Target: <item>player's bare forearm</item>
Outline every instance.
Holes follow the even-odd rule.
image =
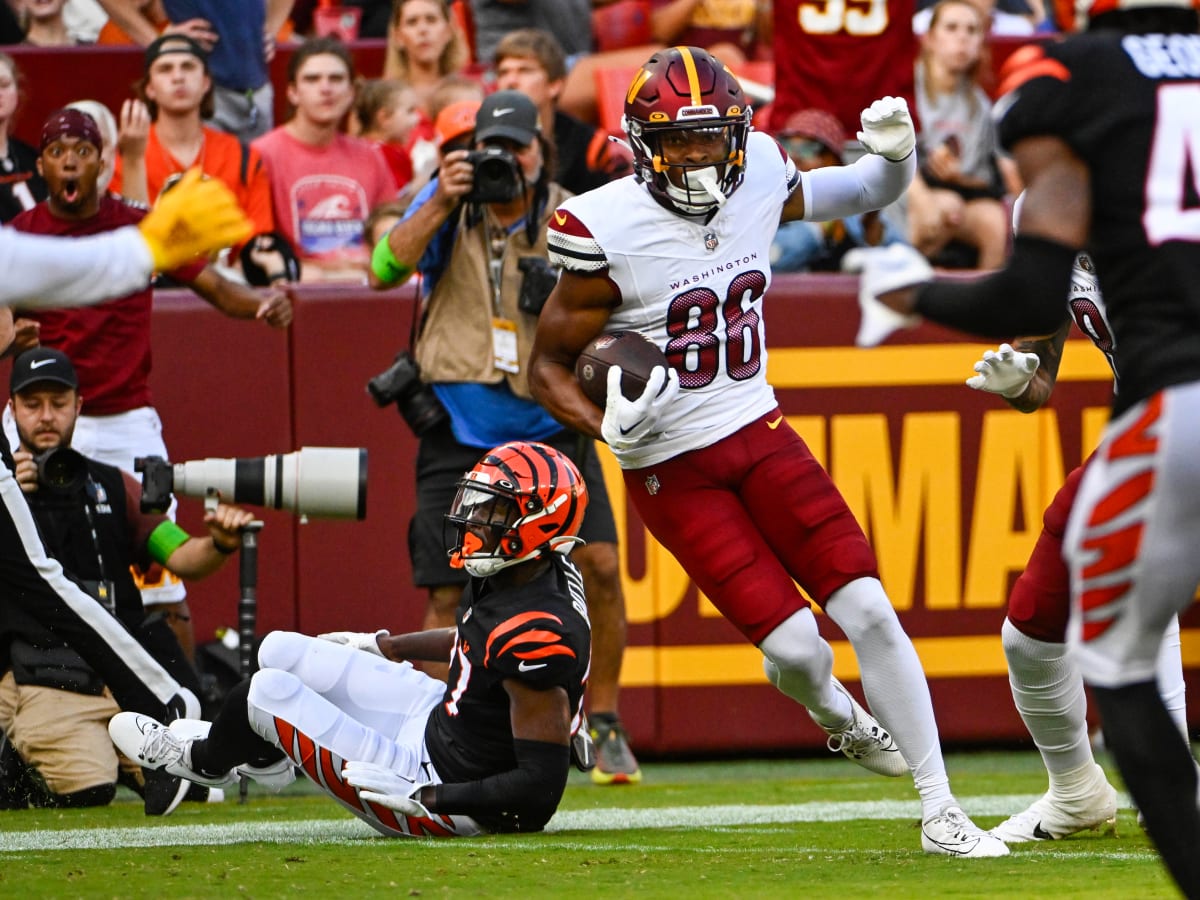
[[[1070,325],[1069,321],[1051,336],[1040,338],[1021,338],[1012,343],[1014,349],[1022,352],[1037,354],[1039,361],[1039,368],[1022,393],[1016,397],[1005,399],[1014,408],[1025,413],[1033,412],[1040,408],[1049,400],[1054,388],[1066,338]]]
[[[378,641],[379,648],[387,659],[398,662],[409,661],[445,662],[449,659],[456,631],[453,627],[395,635],[379,636]]]
[[[595,438],[600,438],[603,412],[582,393],[575,375],[575,362],[586,345],[603,330],[611,312],[614,291],[604,276],[586,277],[564,272],[540,315],[534,344],[529,363],[529,383],[534,399],[564,425]]]

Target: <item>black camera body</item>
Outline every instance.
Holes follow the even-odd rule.
[[[538,256],[529,256],[518,259],[518,267],[523,276],[518,301],[518,308],[523,312],[536,316],[540,314],[550,294],[558,282],[559,270],[551,265],[546,258]]]
[[[481,150],[470,150],[467,155],[467,161],[474,167],[473,186],[466,198],[468,202],[479,203],[508,202],[513,200],[521,193],[523,177],[515,157],[508,150],[497,146],[487,146]]]
[[[403,418],[415,435],[419,436],[447,418],[447,413],[431,387],[421,381],[418,366],[409,351],[401,351],[388,369],[370,379],[367,384],[367,389],[378,406],[383,407],[394,402]]]
[[[60,446],[51,448],[36,456],[34,460],[37,467],[38,481],[41,486],[57,493],[69,494],[75,492],[84,485],[88,477],[87,460],[83,455],[67,446]]]
[[[165,512],[171,505],[174,487],[174,468],[172,463],[158,456],[135,458],[135,470],[142,475],[142,489],[140,507],[143,512]]]

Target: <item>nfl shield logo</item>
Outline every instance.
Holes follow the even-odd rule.
[[[650,495],[656,495],[660,488],[660,483],[655,475],[651,474],[645,480],[645,485],[647,490]]]
[[[719,242],[715,232],[710,231],[704,235],[705,248],[710,252],[714,251],[717,247]]]

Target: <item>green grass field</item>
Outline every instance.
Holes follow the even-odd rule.
[[[1177,896],[1130,809],[1121,809],[1116,835],[1089,833],[1056,843],[1016,846],[1009,858],[958,861],[920,851],[919,806],[910,780],[877,777],[840,758],[831,758],[704,762],[644,762],[645,781],[638,787],[597,788],[575,772],[557,816],[544,834],[449,840],[398,840],[381,838],[303,781],[277,796],[251,786],[248,803],[185,804],[168,819],[147,820],[135,795],[123,791],[112,806],[96,810],[0,812],[0,898],[74,897],[169,898],[405,895],[415,897],[546,897],[570,892],[580,896],[670,898],[1025,897],[1147,898]],[[975,822],[988,828],[1035,799],[1046,786],[1036,753],[956,753],[946,758],[955,792]]]

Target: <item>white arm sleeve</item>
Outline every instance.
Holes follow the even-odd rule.
[[[3,305],[37,308],[80,306],[127,294],[146,286],[153,272],[153,259],[148,247],[135,226],[127,226],[112,232],[83,238],[52,237],[22,233],[8,227],[0,227],[0,300]]]
[[[876,154],[867,154],[848,166],[829,166],[801,173],[801,188],[804,192],[805,204],[804,221],[824,221],[837,219],[881,208],[897,200],[907,189],[916,171],[916,153],[911,153],[903,160],[896,163]]]

